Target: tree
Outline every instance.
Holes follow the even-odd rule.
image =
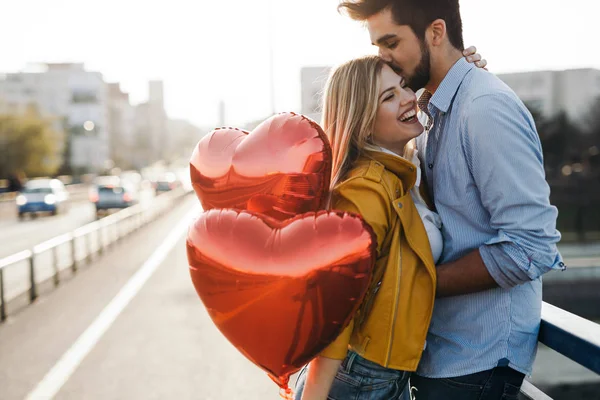
[[[52,128],[50,121],[42,119],[34,110],[28,110],[24,115],[0,115],[0,155],[0,177],[6,177],[16,174],[24,174],[29,177],[42,176],[50,176],[56,173],[61,163],[60,151],[62,147],[62,135]]]
[[[533,117],[542,145],[546,170],[548,174],[547,178],[550,180],[560,177],[561,173],[561,169],[564,164],[570,164],[580,162],[582,151],[584,150],[586,139],[581,131],[568,117],[565,111],[561,111],[550,117],[543,116],[541,112],[531,105],[526,103],[527,106]]]

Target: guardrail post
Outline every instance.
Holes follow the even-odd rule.
[[[30,261],[30,300],[31,302],[35,301],[38,296],[37,291],[35,279],[35,263],[34,261],[35,255],[32,251],[29,261]]]
[[[85,235],[84,240],[86,244],[86,250],[87,252],[86,259],[88,263],[91,262],[92,258],[92,247],[91,232],[87,232]]]
[[[115,242],[118,242],[121,238],[121,221],[119,220],[115,222],[115,230],[116,238]]]
[[[103,250],[103,244],[104,244],[102,232],[102,226],[100,222],[98,222],[97,236],[98,244],[98,253],[101,254],[102,254]]]
[[[76,249],[76,239],[75,235],[72,235],[71,242],[70,240],[71,246],[72,265],[71,263],[72,272],[75,273],[77,272],[77,268]]]
[[[4,321],[6,318],[5,302],[4,289],[4,285],[3,270],[4,269],[0,268],[0,321]]]
[[[59,263],[58,250],[58,246],[52,248],[52,252],[54,271],[55,269],[54,280],[54,285],[57,286],[60,284],[59,270],[58,261]]]

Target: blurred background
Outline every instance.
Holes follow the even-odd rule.
[[[304,113],[319,121],[320,93],[330,67],[351,58],[375,51],[363,26],[337,14],[337,0],[305,0],[301,6],[290,1],[259,0],[252,2],[192,2],[188,1],[154,2],[141,6],[136,2],[59,0],[52,2],[30,0],[3,2],[3,14],[9,16],[0,26],[1,61],[0,66],[0,150],[0,190],[10,191],[12,182],[40,176],[65,176],[67,183],[85,181],[85,174],[103,174],[116,169],[141,171],[158,163],[167,170],[173,162],[184,165],[200,137],[219,125],[251,128],[275,112],[292,111]],[[587,32],[594,25],[593,0],[556,1],[503,1],[501,7],[491,1],[461,0],[466,45],[474,45],[489,62],[489,69],[513,88],[533,112],[544,148],[548,179],[553,187],[553,201],[561,210],[559,225],[566,241],[600,239],[600,217],[594,207],[598,194],[600,116],[596,113],[600,91],[600,53],[593,51],[597,38]]]
[[[276,112],[296,111],[320,121],[320,96],[330,68],[353,57],[376,53],[363,26],[337,13],[337,0],[186,1],[76,0],[3,0],[0,4],[0,182],[0,258],[17,253],[119,211],[135,206],[158,207],[156,199],[169,192],[181,193],[184,199],[191,190],[187,165],[194,147],[203,135],[222,125],[251,129]],[[552,189],[551,202],[559,208],[558,226],[563,236],[560,248],[572,270],[562,275],[550,275],[545,283],[545,300],[586,318],[600,321],[600,90],[600,58],[595,31],[599,6],[595,0],[503,0],[460,0],[466,46],[475,45],[488,63],[488,69],[508,84],[527,105],[535,119],[544,150],[546,175]],[[573,396],[577,388],[598,393],[598,377],[566,363],[541,349],[534,380],[553,391],[555,398],[598,398]],[[557,371],[556,364],[566,365]]]

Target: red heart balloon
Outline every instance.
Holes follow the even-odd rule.
[[[234,346],[250,360],[265,370],[282,388],[286,388],[289,377],[319,353],[341,333],[360,304],[370,282],[374,259],[376,239],[372,230],[359,216],[340,212],[323,211],[301,215],[283,222],[255,213],[231,210],[211,210],[200,215],[190,228],[186,245],[191,277],[196,290],[215,324]]]
[[[328,140],[319,125],[305,116],[289,113],[281,113],[266,120],[250,133],[242,130],[231,128],[218,129],[201,139],[190,159],[190,173],[193,187],[205,210],[216,208],[232,208],[263,213],[279,220],[283,220],[305,212],[316,211],[324,208],[331,174],[331,150]]]

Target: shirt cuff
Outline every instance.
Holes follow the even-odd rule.
[[[544,274],[553,270],[565,270],[566,267],[558,252],[554,255],[554,259],[546,265],[539,266],[513,241],[489,244],[485,244],[479,248],[480,255],[489,273],[499,286],[505,289],[509,289],[518,285],[538,279]],[[513,258],[508,254],[513,252]]]

